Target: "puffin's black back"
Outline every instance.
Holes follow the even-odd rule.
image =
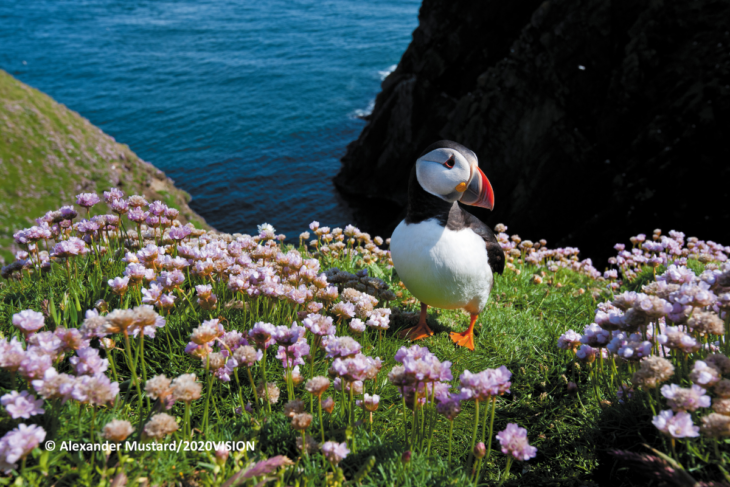
[[[437,220],[440,225],[455,231],[469,229],[481,237],[485,243],[490,267],[493,273],[502,274],[505,264],[505,256],[492,230],[484,223],[461,207],[458,202],[450,203],[424,190],[417,180],[415,163],[409,176],[408,200],[407,211],[405,220],[406,224],[416,224],[432,218]],[[467,158],[477,162],[476,156],[472,151],[460,144],[446,140],[441,140],[427,147],[418,158],[438,148],[448,148],[458,151]]]

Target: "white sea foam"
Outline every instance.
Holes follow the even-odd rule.
[[[357,109],[352,112],[348,115],[351,118],[362,118],[367,116],[371,114],[374,108],[375,99],[369,100],[368,106],[364,109]],[[381,80],[383,80],[398,67],[396,64],[390,66],[384,70],[379,70],[378,74]]]
[[[397,65],[391,65],[391,66],[386,69],[387,70],[382,70],[378,71],[379,76],[380,74],[380,79],[383,80],[391,73],[397,68]]]
[[[368,106],[364,109],[357,109],[350,113],[349,116],[351,118],[362,118],[367,116],[371,114],[374,108],[375,99],[369,101]]]

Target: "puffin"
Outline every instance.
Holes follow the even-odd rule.
[[[417,340],[431,336],[433,332],[426,322],[428,306],[444,309],[465,309],[471,316],[469,327],[464,333],[451,332],[450,337],[457,345],[474,350],[474,326],[479,314],[485,308],[494,283],[494,275],[504,272],[505,256],[492,230],[484,223],[461,207],[458,203],[492,210],[494,206],[494,194],[490,182],[479,167],[476,154],[461,144],[442,139],[426,148],[416,162],[410,174],[406,217],[392,233],[390,246],[391,258],[398,276],[410,292],[422,305],[418,324],[401,332],[401,337]]]

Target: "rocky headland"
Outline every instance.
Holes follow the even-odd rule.
[[[496,192],[495,212],[474,212],[492,225],[502,221],[525,238],[546,238],[554,245],[577,245],[585,256],[607,257],[613,244],[639,232],[676,229],[701,238],[726,241],[730,233],[729,177],[730,165],[730,2],[718,0],[692,0],[681,2],[616,0],[516,0],[512,1],[424,0],[413,40],[395,71],[383,81],[374,109],[360,137],[350,144],[334,183],[356,206],[387,208],[377,220],[381,231],[394,227],[404,214],[408,173],[422,149],[442,137],[459,142],[475,151]]]

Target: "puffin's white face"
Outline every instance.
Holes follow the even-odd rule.
[[[445,148],[439,148],[428,153],[417,160],[416,165],[417,180],[424,190],[449,202],[453,202],[459,199],[470,181],[472,171],[469,163],[463,155],[453,149]]]
[[[494,197],[491,185],[485,175],[479,168],[476,156],[471,150],[466,155],[456,150],[449,148],[438,148],[424,155],[416,161],[416,174],[418,182],[424,190],[450,203],[457,201],[469,205],[492,209],[494,204]]]

